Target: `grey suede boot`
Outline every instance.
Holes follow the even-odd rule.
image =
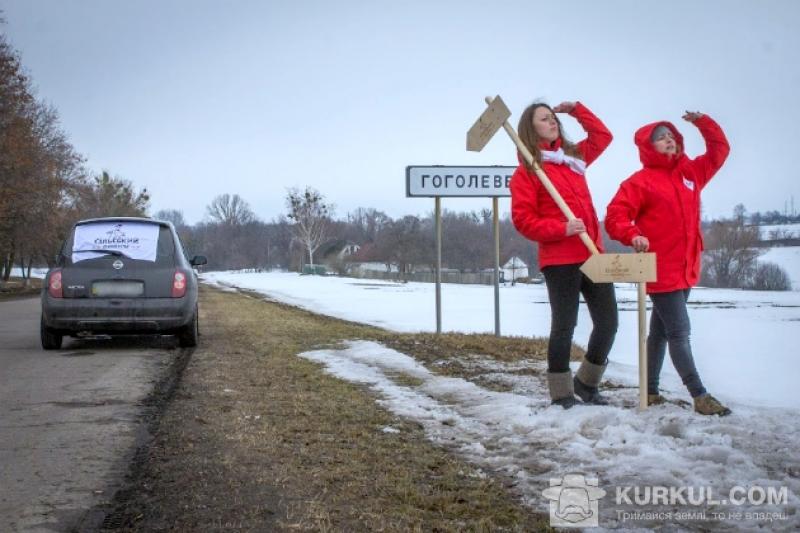
[[[598,387],[608,364],[597,365],[585,360],[584,360],[578,370],[574,379],[574,393],[585,403],[596,405],[608,405],[608,401],[599,392]]]
[[[559,405],[565,409],[569,409],[575,405],[577,401],[574,395],[573,382],[571,371],[560,373],[547,373],[549,391],[553,405]]]

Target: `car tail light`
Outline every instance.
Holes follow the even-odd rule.
[[[174,273],[172,289],[171,296],[174,298],[179,298],[184,296],[186,291],[186,275],[181,271],[179,270]]]
[[[60,270],[53,272],[50,276],[48,286],[48,292],[51,297],[56,298],[63,298],[62,273]]]

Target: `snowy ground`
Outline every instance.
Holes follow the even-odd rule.
[[[708,390],[723,400],[751,405],[800,408],[797,382],[800,375],[799,339],[800,327],[800,292],[768,292],[696,288],[691,295],[692,343],[698,369]],[[423,283],[400,283],[332,277],[302,276],[292,273],[215,273],[203,274],[203,280],[256,290],[277,300],[324,314],[404,332],[436,331],[434,285]],[[545,337],[549,335],[550,314],[546,288],[542,285],[501,286],[501,333],[505,335]],[[443,330],[469,333],[494,331],[493,286],[442,284]],[[620,326],[612,353],[609,374],[624,382],[636,383],[638,363],[637,295],[633,285],[617,286],[620,315]],[[592,327],[586,308],[582,304],[575,336],[576,343],[586,346]],[[670,362],[664,364],[664,385],[688,399]]]
[[[721,419],[693,415],[691,411],[671,405],[655,407],[641,413],[632,408],[638,395],[634,389],[620,389],[608,393],[615,405],[603,408],[579,406],[568,411],[548,405],[546,386],[539,378],[519,374],[520,370],[542,364],[534,361],[521,361],[510,365],[475,357],[470,363],[484,372],[485,377],[511,386],[511,392],[494,392],[467,380],[439,376],[411,358],[374,342],[352,341],[346,349],[308,352],[300,356],[322,363],[330,373],[348,381],[365,384],[379,395],[379,403],[399,416],[419,421],[432,441],[455,450],[483,470],[502,472],[516,481],[516,488],[528,505],[547,513],[549,503],[542,495],[550,480],[573,472],[598,478],[607,495],[599,502],[600,525],[608,529],[666,526],[666,530],[702,529],[751,531],[762,526],[771,531],[794,530],[800,525],[797,497],[800,493],[800,453],[796,445],[800,436],[800,422],[785,410],[736,406],[734,415]],[[685,498],[696,506],[677,500],[670,505],[635,505],[634,492],[628,492],[633,503],[617,499],[616,488],[639,487],[640,493],[652,487],[686,487],[698,494],[705,490],[712,496],[703,500]],[[785,505],[755,505],[749,502],[734,506],[727,502],[734,487],[755,487],[786,491]],[[644,520],[625,519],[624,511],[674,513],[703,512],[703,518]],[[773,513],[777,520],[746,519],[746,513]],[[397,380],[398,374],[412,377],[421,384],[409,387],[407,379]],[[730,519],[728,513],[742,513],[741,519]],[[721,503],[709,505],[710,498]],[[397,428],[383,428],[390,433]]]
[[[694,328],[693,340],[699,368],[709,390],[732,406],[734,414],[726,418],[702,417],[673,404],[652,408],[641,414],[636,409],[636,292],[632,286],[617,286],[622,321],[607,377],[621,388],[608,391],[613,406],[603,408],[580,406],[568,411],[550,407],[539,361],[503,363],[475,354],[464,361],[478,371],[481,379],[467,380],[443,376],[406,355],[376,343],[354,340],[345,349],[308,352],[300,355],[320,363],[335,376],[369,386],[388,410],[421,423],[432,441],[452,448],[485,471],[500,471],[517,480],[516,488],[529,505],[546,512],[549,501],[541,495],[551,479],[574,473],[598,477],[606,495],[599,503],[601,526],[608,528],[649,528],[660,525],[668,531],[690,529],[791,531],[800,527],[798,500],[800,493],[800,403],[795,382],[800,374],[796,345],[800,314],[800,294],[702,289],[693,291],[690,311]],[[281,273],[244,274],[210,273],[203,276],[205,282],[252,289],[278,300],[325,314],[405,332],[435,330],[433,284],[406,284]],[[483,286],[443,285],[443,329],[466,332],[493,332],[493,288]],[[549,310],[544,286],[519,286],[501,289],[501,322],[504,335],[547,336],[549,326]],[[630,495],[658,486],[710,492],[698,504],[638,505],[617,499],[617,488]],[[757,501],[734,505],[728,502],[732,487],[785,490],[786,500],[778,505],[756,505]],[[663,382],[668,398],[689,399],[671,365],[666,362]],[[671,518],[632,520],[621,512],[672,512]],[[589,333],[588,315],[582,309],[575,341],[585,344]],[[488,381],[505,385],[501,393],[480,385]],[[401,373],[416,379],[397,379]],[[697,513],[677,518],[675,513]]]

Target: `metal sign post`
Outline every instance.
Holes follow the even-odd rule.
[[[436,261],[435,284],[436,325],[436,330],[437,334],[441,334],[442,326],[441,299],[441,261],[442,239],[441,204],[441,198],[437,196],[435,199],[435,222],[436,244]]]
[[[592,255],[581,268],[582,272],[595,283],[616,282],[638,282],[639,352],[639,389],[639,407],[641,411],[647,408],[646,376],[647,372],[645,333],[646,328],[645,287],[644,282],[656,280],[655,257],[654,253],[632,254],[601,254],[587,233],[582,231],[579,236]],[[487,108],[467,133],[467,149],[471,151],[480,151],[500,128],[504,128],[528,164],[532,168],[544,187],[565,216],[569,222],[576,218],[571,210],[507,120],[511,114],[499,95],[494,98],[486,97]]]
[[[406,170],[406,192],[408,197],[434,197],[435,203],[436,260],[435,285],[436,315],[436,333],[441,334],[441,254],[442,242],[441,197],[491,197],[493,201],[494,269],[494,311],[495,335],[500,337],[499,282],[499,220],[498,197],[510,197],[509,185],[511,177],[516,167],[512,166],[408,166]]]

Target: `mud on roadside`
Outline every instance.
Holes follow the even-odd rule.
[[[126,488],[119,493],[103,524],[104,531],[214,531],[218,530],[297,531],[546,531],[548,520],[521,504],[508,481],[499,476],[486,476],[450,452],[427,441],[420,426],[381,409],[366,388],[337,380],[296,354],[353,339],[376,340],[417,357],[422,363],[479,353],[504,360],[544,355],[544,342],[475,335],[398,335],[375,328],[325,317],[241,293],[224,292],[203,287],[201,297],[201,341],[158,420],[151,425],[152,439],[141,449]],[[460,376],[464,370],[456,364],[442,366],[436,370]],[[388,425],[401,430],[398,434],[380,430]]]

